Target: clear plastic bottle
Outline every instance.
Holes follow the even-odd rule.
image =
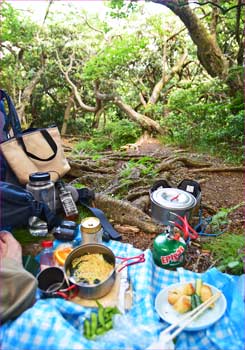
[[[39,202],[43,202],[47,204],[51,211],[55,212],[55,189],[54,184],[51,180],[50,178],[50,174],[47,172],[38,172],[36,173],[30,174],[29,178],[29,182],[26,186],[26,189],[33,194],[34,199]]]
[[[38,172],[36,173],[30,174],[29,178],[29,182],[26,186],[26,189],[33,194],[34,199],[39,202],[43,202],[47,204],[52,211],[55,212],[55,190],[54,183],[51,181],[49,172]],[[29,229],[30,233],[34,236],[46,236],[48,232],[48,227],[46,222],[37,217],[34,216],[29,218]]]
[[[63,209],[65,213],[65,217],[68,221],[69,220],[75,221],[78,217],[78,212],[77,207],[70,191],[68,190],[67,189],[62,181],[58,181],[60,182],[57,182],[57,188],[59,192],[59,196]]]
[[[43,241],[41,244],[43,248],[43,249],[40,254],[40,269],[43,270],[51,266],[55,266],[55,263],[53,255],[53,242],[51,241]]]

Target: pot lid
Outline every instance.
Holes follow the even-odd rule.
[[[163,207],[163,208],[172,209],[188,209],[194,207],[196,204],[196,200],[194,196],[188,192],[175,188],[165,188],[159,187],[157,190],[152,193],[152,200],[157,204]]]

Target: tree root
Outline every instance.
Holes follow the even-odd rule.
[[[118,224],[125,225],[135,226],[144,232],[149,233],[159,233],[163,231],[164,226],[160,224],[153,222],[151,218],[141,210],[137,208],[127,201],[117,200],[106,195],[99,193],[95,195],[95,205],[99,208],[104,211],[106,216],[111,219]]]
[[[201,172],[244,172],[244,167],[223,167],[219,168],[207,168],[193,169],[189,169],[192,173]]]
[[[141,191],[140,189],[137,191],[133,191],[135,192],[130,193],[126,196],[126,200],[131,201],[135,200],[140,197],[147,195],[149,196],[149,187],[142,189]]]
[[[189,158],[183,157],[177,157],[173,158],[169,158],[166,160],[160,163],[156,170],[158,172],[170,170],[174,168],[175,168],[174,163],[178,162],[182,162],[188,168],[192,168],[192,167],[196,168],[201,167],[206,167],[210,166],[211,168],[211,164],[207,163],[203,163],[188,159]]]
[[[132,204],[133,205],[141,210],[145,212],[149,209],[150,202],[150,198],[149,195],[144,195],[146,196],[142,196],[133,201]]]
[[[78,177],[71,181],[70,182],[71,185],[77,184],[81,184],[85,186],[98,191],[99,192],[101,192],[107,188],[108,184],[108,180],[112,181],[113,177],[112,175],[107,175],[105,178],[105,176],[101,174],[91,173],[87,173],[82,176]]]
[[[79,176],[83,175],[84,172],[90,172],[104,174],[110,174],[114,173],[114,169],[107,168],[88,165],[84,163],[80,162],[70,161],[69,163],[71,168],[68,175],[75,177],[79,177]]]
[[[213,215],[217,213],[218,211],[218,209],[209,205],[206,205],[208,204],[202,202],[201,207],[202,205],[203,210],[204,209],[209,213]]]

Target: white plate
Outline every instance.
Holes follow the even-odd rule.
[[[193,283],[193,287],[195,285],[194,281],[187,282],[174,284],[159,292],[155,300],[155,308],[157,312],[162,319],[168,323],[172,324],[178,321],[182,317],[188,313],[182,314],[174,310],[173,306],[168,302],[168,292],[173,289],[178,288],[188,283]],[[196,331],[207,328],[219,320],[225,312],[227,304],[225,296],[221,293],[220,298],[216,301],[213,309],[208,309],[201,314],[197,319],[193,320],[189,326],[185,328],[185,330],[192,331]],[[210,286],[213,294],[220,292],[217,288],[208,284],[204,282],[204,284]]]

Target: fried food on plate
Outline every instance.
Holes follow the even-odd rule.
[[[174,303],[173,307],[176,311],[180,313],[184,313],[190,310],[191,310],[191,297],[189,296],[183,295]]]
[[[200,294],[200,298],[202,302],[204,302],[209,299],[213,295],[212,291],[210,287],[204,284],[201,287]],[[211,303],[210,308],[213,308],[214,306],[214,304],[212,304]]]
[[[183,288],[183,293],[181,294],[186,295],[188,295],[189,296],[194,294],[195,293],[195,289],[192,283],[187,283],[189,284],[185,284],[182,288]]]
[[[213,295],[211,287],[203,283],[200,278],[196,280],[194,285],[191,283],[187,283],[168,291],[168,303],[172,305],[175,310],[181,313],[184,313],[190,310],[195,308],[202,303],[209,299]],[[209,306],[212,308],[216,305],[214,303]]]
[[[168,300],[169,304],[173,305],[183,294],[182,295],[182,290],[176,289],[172,291],[169,291],[168,294]]]
[[[189,283],[177,288],[176,288],[168,292],[168,302],[172,305],[183,295],[189,296],[195,293],[195,289],[192,284],[193,283]]]

